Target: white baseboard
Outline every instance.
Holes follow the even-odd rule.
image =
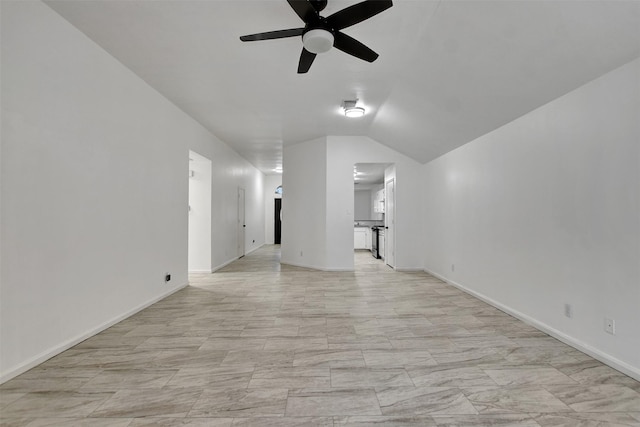
[[[236,256],[215,267],[212,268],[211,271],[202,271],[205,273],[213,273],[225,267],[235,261],[241,258],[242,257]],[[246,253],[245,256],[248,255],[264,246],[264,244],[263,244],[259,246]]]
[[[425,272],[465,292],[520,320],[533,327],[586,354],[598,360],[630,377],[640,381],[640,369],[639,369],[604,352],[578,340],[536,319],[524,314],[486,296],[470,289],[463,285],[451,280],[444,276],[424,268]]]
[[[323,271],[322,269],[315,266],[300,263],[286,262],[285,262],[281,260],[281,265],[287,265],[295,267],[310,269],[314,270]]]
[[[188,270],[188,274],[202,274],[211,273],[211,270],[204,269],[202,270]]]
[[[331,269],[323,268],[315,266],[303,264],[298,263],[286,262],[281,261],[281,264],[285,265],[289,265],[295,267],[303,268],[321,271],[332,272],[352,272],[355,270],[353,269]]]
[[[261,247],[265,245],[264,243],[260,245],[251,250],[245,254],[245,256],[250,254],[261,248]]]
[[[131,316],[157,302],[182,289],[189,284],[185,283],[174,288],[120,315],[89,330],[82,334],[53,347],[48,349],[36,356],[31,358],[6,372],[3,372],[0,376],[0,384],[5,382],[35,367],[49,359],[55,356],[89,338],[103,331],[117,323]]]
[[[212,267],[211,273],[213,273],[220,269],[221,269],[235,261],[239,259],[240,257],[237,256],[233,258],[213,268]]]

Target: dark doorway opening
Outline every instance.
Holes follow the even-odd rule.
[[[281,215],[282,199],[278,198],[275,198],[274,226],[274,244],[281,244]]]

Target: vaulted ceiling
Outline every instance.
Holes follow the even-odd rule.
[[[244,43],[239,40],[240,35],[304,26],[285,0],[127,0],[49,0],[47,4],[149,84],[268,175],[282,162],[282,147],[327,135],[366,135],[423,163],[466,143],[640,56],[640,1],[562,0],[395,0],[392,8],[343,31],[379,53],[379,60],[370,64],[333,49],[317,57],[308,74],[297,74],[298,60],[302,47],[301,37]],[[341,101],[357,98],[368,114],[358,119],[346,119],[340,109]],[[329,0],[323,17],[359,1]]]

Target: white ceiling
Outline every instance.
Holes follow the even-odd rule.
[[[357,188],[363,188],[363,186],[368,186],[372,184],[379,184],[384,183],[385,169],[392,164],[384,163],[358,163],[354,165],[354,182],[360,186]]]
[[[304,26],[285,0],[174,0],[168,1],[52,0],[45,2],[148,83],[267,174],[282,162],[282,146],[328,135],[366,135],[423,163],[466,143],[640,56],[640,1],[587,0],[439,0],[395,0],[393,8],[343,31],[381,54],[376,62],[369,64],[334,49],[317,57],[308,75],[295,73],[302,45],[299,38],[242,43],[240,35]],[[346,119],[338,109],[343,100],[358,98],[368,113],[361,119]],[[325,16],[359,1],[331,0],[321,15]]]

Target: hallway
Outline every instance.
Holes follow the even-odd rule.
[[[0,426],[149,426],[153,425],[228,426],[357,426],[374,425],[430,426],[461,425],[546,426],[577,425],[590,419],[608,425],[640,426],[640,383],[439,280],[427,274],[398,272],[373,259],[368,252],[356,252],[356,272],[324,272],[279,265],[279,246],[266,246],[212,274],[192,275],[191,285],[18,377],[0,386]]]

